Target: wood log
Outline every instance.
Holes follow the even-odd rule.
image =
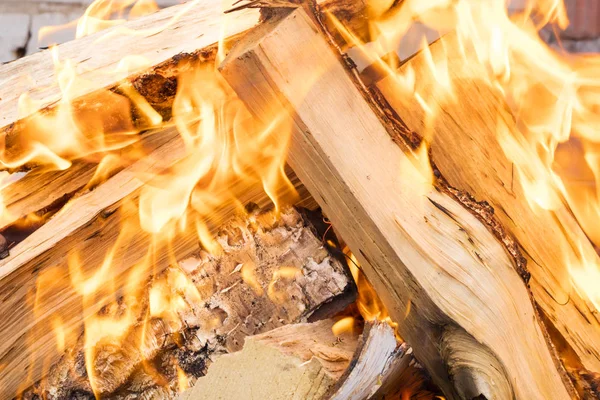
[[[144,303],[138,310],[137,323],[132,325],[123,337],[105,336],[94,345],[92,363],[85,356],[86,348],[83,336],[74,348],[70,349],[44,380],[26,394],[25,398],[71,399],[76,394],[81,397],[119,398],[126,393],[148,396],[155,391],[171,390],[169,398],[179,389],[176,385],[161,387],[159,377],[177,382],[176,368],[182,368],[190,382],[205,374],[210,361],[219,355],[239,350],[246,336],[268,331],[285,324],[304,321],[322,306],[334,301],[334,308],[329,312],[339,312],[354,300],[355,289],[347,268],[338,260],[330,255],[299,213],[290,207],[280,214],[256,210],[246,216],[239,216],[221,227],[221,232],[216,239],[223,251],[218,257],[202,250],[170,267],[147,284],[146,294],[140,297]],[[153,302],[161,293],[166,295],[165,301],[182,300],[185,306],[157,312]],[[101,317],[116,316],[132,304],[111,303],[101,311]],[[143,383],[148,373],[141,365],[145,362],[155,362],[160,376]],[[293,273],[281,275],[282,268]]]
[[[519,137],[517,123],[500,92],[484,82],[470,78],[488,76],[469,49],[463,56],[457,49],[457,37],[453,34],[448,34],[428,48],[433,62],[447,62],[450,79],[458,101],[445,101],[440,98],[429,64],[428,55],[418,53],[403,65],[399,72],[404,73],[410,68],[415,74],[416,89],[423,100],[431,104],[436,114],[434,118],[427,118],[415,96],[398,96],[399,85],[392,75],[382,79],[376,85],[393,110],[412,132],[422,133],[429,132],[427,139],[433,163],[450,185],[490,204],[494,210],[494,214],[524,249],[528,270],[531,274],[530,286],[537,304],[573,348],[586,369],[600,372],[600,324],[597,311],[586,294],[575,289],[569,270],[569,263],[581,258],[600,265],[600,258],[566,206],[562,205],[554,210],[532,207],[526,198],[524,185],[511,160],[507,158],[498,140],[498,131]]]
[[[0,363],[6,367],[0,369],[1,397],[13,396],[18,386],[24,384],[24,377],[28,375],[31,384],[40,378],[46,365],[53,365],[59,356],[51,327],[52,320],[57,314],[62,319],[66,332],[76,332],[80,327],[83,319],[96,311],[114,295],[109,292],[99,294],[95,307],[82,311],[81,297],[71,283],[69,259],[78,254],[83,276],[89,276],[100,268],[109,251],[115,246],[114,262],[111,271],[105,271],[104,279],[111,279],[116,287],[120,287],[133,267],[142,262],[152,250],[155,256],[152,268],[157,272],[167,267],[172,257],[180,259],[197,250],[200,246],[197,232],[191,228],[172,239],[171,245],[152,249],[153,236],[141,229],[137,208],[128,205],[136,202],[142,187],[150,175],[171,166],[186,156],[183,141],[175,130],[171,129],[160,134],[163,144],[150,154],[117,174],[94,190],[73,199],[47,222],[10,251],[10,256],[0,262],[0,292],[3,299],[0,308],[3,317],[0,323],[0,333],[6,338],[0,346]],[[260,184],[250,187],[238,181],[223,190],[236,194],[242,205],[251,202],[264,206],[272,203]],[[236,204],[230,203],[217,208],[206,220],[209,228],[215,229],[237,209]],[[307,192],[299,186],[300,199],[309,199]],[[122,239],[125,230],[139,234]],[[292,177],[295,184],[299,185],[298,180]]]
[[[55,156],[51,162],[47,157],[28,157],[42,145],[63,160],[63,164],[75,158],[106,150],[94,140],[79,144],[86,150],[74,154],[61,143],[52,140],[54,131],[66,128],[52,119],[60,110],[61,102],[70,100],[68,109],[69,119],[75,121],[74,136],[98,139],[98,136],[110,137],[113,147],[122,147],[133,139],[131,132],[154,127],[171,118],[171,109],[177,90],[177,76],[195,62],[214,60],[218,51],[222,57],[242,33],[255,25],[260,17],[258,9],[244,6],[234,13],[224,13],[228,6],[220,0],[196,1],[171,7],[89,36],[59,45],[55,49],[43,51],[0,66],[0,74],[4,80],[0,88],[0,169],[28,169],[40,163],[57,163]],[[365,3],[345,0],[318,0],[341,20],[348,22],[365,9]],[[63,92],[59,84],[59,71],[53,53],[58,54],[59,64],[67,62],[76,67],[70,79],[69,90]],[[102,134],[90,127],[90,112],[104,115],[93,127],[102,126]],[[33,102],[19,101],[23,97]],[[28,108],[19,107],[27,102]]]
[[[317,26],[302,10],[280,12],[244,37],[221,64],[221,72],[248,107],[260,120],[270,121],[286,112],[294,125],[289,160],[290,164],[347,242],[394,319],[399,322],[399,333],[414,349],[416,357],[425,367],[448,398],[520,398],[525,399],[570,398],[572,388],[547,341],[526,286],[516,270],[512,256],[481,220],[441,185],[435,185],[415,166],[428,164],[408,155],[392,141],[394,123],[364,98],[360,88],[348,73]],[[457,362],[456,353],[466,356]],[[405,316],[409,302],[411,311]]]
[[[55,50],[61,60],[70,60],[77,68],[78,77],[85,83],[76,88],[77,92],[69,93],[71,98],[81,98],[115,86],[130,75],[146,81],[154,79],[143,74],[153,67],[162,64],[172,69],[178,55],[201,57],[201,53],[217,43],[219,39],[234,36],[254,26],[258,20],[259,10],[249,8],[224,16],[225,4],[219,0],[205,1],[195,1],[171,7],[105,31],[59,45]],[[31,109],[27,115],[19,114],[18,99],[24,94],[41,103],[37,107],[41,109],[56,103],[63,97],[57,78],[51,50],[45,50],[0,66],[0,74],[3,78],[3,83],[0,87],[0,124],[5,129],[36,111]],[[116,71],[120,62],[130,56],[144,57],[144,63],[134,63],[126,70]],[[160,102],[165,101],[165,90]]]
[[[366,322],[351,363],[337,383],[327,394],[326,398],[333,400],[356,400],[376,398],[380,398],[400,392],[408,387],[402,378],[411,373],[413,357],[411,357],[412,349],[405,343],[398,343],[394,331],[387,323],[379,321]]]
[[[57,215],[10,251],[10,257],[0,263],[0,292],[6,300],[0,306],[5,317],[0,324],[0,333],[10,330],[9,339],[0,346],[0,387],[13,395],[18,385],[28,385],[37,380],[47,364],[55,363],[57,354],[49,327],[52,313],[63,313],[66,331],[76,331],[81,324],[81,304],[70,284],[55,290],[55,296],[48,295],[41,307],[35,299],[41,296],[36,280],[46,276],[54,283],[51,274],[67,277],[68,257],[76,252],[84,256],[80,260],[88,272],[100,266],[107,253],[118,241],[122,225],[141,231],[135,209],[121,206],[136,201],[143,180],[138,179],[140,173],[154,170],[152,157],[158,157],[157,169],[177,160],[176,153],[183,152],[180,139],[173,137],[175,131],[164,128],[154,137],[161,145],[150,158],[141,160],[96,190],[86,193],[86,185],[96,166],[88,159],[75,161],[66,171],[46,171],[40,167],[2,190],[10,215],[2,224],[5,234],[10,224],[32,214],[47,215],[48,208]],[[178,74],[194,62],[214,60],[221,26],[221,8],[214,3],[195,2],[159,12],[105,32],[58,46],[58,54],[79,64],[79,74],[87,83],[77,87],[78,93],[68,93],[79,102],[75,109],[85,113],[96,110],[96,99],[124,100],[123,85],[135,88],[144,100],[165,118],[169,118],[176,91]],[[51,53],[42,52],[0,67],[5,77],[11,77],[9,90],[0,87],[0,107],[3,111],[5,152],[17,154],[22,150],[19,146],[28,144],[21,121],[37,117],[17,113],[18,94],[23,93],[40,100],[38,114],[51,115],[62,95],[55,80]],[[122,261],[116,271],[115,284],[119,285],[124,275],[147,251],[151,237],[141,233],[116,256]],[[164,269],[168,264],[167,253],[173,252],[181,258],[198,247],[197,235],[188,234],[176,239],[174,249],[160,249],[156,269]],[[228,18],[234,24],[225,30],[225,35],[235,35],[253,25],[258,17],[258,10],[247,9]],[[249,188],[234,182],[228,190],[237,191],[242,203],[252,201],[265,206],[269,201],[260,186]],[[144,67],[121,74],[108,73],[126,55],[144,55],[149,61]],[[216,228],[235,208],[230,204],[219,209],[205,222]],[[312,199],[291,171],[286,169],[300,196],[298,204],[311,205]],[[109,38],[125,31],[138,33],[118,41]],[[74,195],[78,199],[67,203],[71,213],[62,205]],[[141,144],[146,142],[147,133],[140,136]],[[37,303],[37,315],[31,312]],[[158,43],[168,44],[156,49]],[[97,303],[104,304],[106,297]]]

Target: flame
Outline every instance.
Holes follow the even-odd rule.
[[[352,316],[345,316],[340,319],[333,324],[331,329],[335,336],[339,336],[345,333],[353,333],[355,322],[355,318]]]
[[[496,132],[502,150],[513,165],[532,210],[556,210],[567,204],[590,240],[598,247],[600,243],[600,149],[597,144],[600,140],[600,56],[589,54],[566,54],[547,45],[540,36],[540,29],[549,27],[557,31],[564,30],[569,22],[562,0],[526,0],[521,10],[511,11],[507,0],[494,0],[481,2],[465,0],[437,0],[431,1],[407,0],[392,5],[384,0],[368,1],[369,14],[369,44],[347,29],[332,15],[328,15],[349,45],[362,53],[366,59],[393,78],[398,101],[415,100],[421,106],[425,120],[424,142],[429,143],[435,134],[434,123],[445,105],[461,103],[455,88],[466,80],[489,86],[496,93],[500,93],[517,124],[518,130],[511,132],[503,121],[503,110],[498,110]],[[584,237],[581,243],[575,243],[576,258],[565,256],[565,263],[570,271],[574,289],[585,293],[594,303],[597,311],[600,294],[600,271],[595,254],[588,254],[589,245],[583,246]],[[399,70],[396,59],[383,56],[397,50],[404,40],[413,40],[414,32],[420,25],[441,34],[434,60],[426,41],[421,42],[423,72],[419,70],[419,76],[430,76],[432,81],[416,80],[417,73],[409,63]],[[562,226],[569,237],[579,237],[570,226]],[[450,68],[450,62],[459,63],[466,68]]]
[[[347,247],[342,250],[349,260],[349,267],[354,280],[357,286],[358,292],[356,303],[361,316],[367,321],[379,320],[388,322],[392,326],[396,328],[397,324],[391,320],[387,309],[366,277],[360,268],[360,265],[354,254]]]
[[[226,52],[222,37],[215,62],[188,64],[177,77],[177,92],[171,112],[172,121],[166,121],[126,80],[115,90],[98,90],[83,103],[77,99],[93,87],[93,76],[83,75],[82,66],[61,58],[57,47],[52,50],[56,79],[62,94],[52,111],[36,112],[40,105],[25,93],[19,100],[22,134],[16,144],[5,138],[0,149],[1,166],[14,169],[33,163],[52,169],[66,170],[76,158],[99,164],[88,188],[106,179],[123,165],[116,152],[141,140],[141,130],[174,124],[185,149],[185,156],[164,171],[148,178],[137,199],[124,202],[121,208],[132,208],[139,219],[122,221],[120,234],[99,265],[84,265],[76,248],[68,256],[69,283],[80,298],[85,322],[84,346],[86,367],[94,394],[101,396],[96,367],[97,349],[104,343],[122,344],[133,326],[142,322],[141,348],[152,318],[159,318],[181,328],[180,313],[188,307],[186,299],[202,297],[183,272],[172,266],[165,272],[155,270],[154,259],[166,251],[173,266],[178,265],[170,246],[180,231],[193,231],[204,249],[216,255],[222,248],[210,233],[207,217],[226,204],[242,208],[238,199],[249,187],[261,186],[277,209],[282,201],[282,193],[293,188],[283,171],[292,128],[277,118],[264,125],[256,122],[215,68]],[[509,16],[506,0],[473,1],[465,0],[402,1],[370,0],[368,4],[370,43],[366,43],[330,16],[347,41],[396,80],[399,97],[416,99],[424,111],[426,126],[421,144],[401,166],[402,184],[410,185],[411,192],[427,192],[435,178],[428,159],[428,145],[434,137],[433,124],[445,103],[458,102],[455,79],[479,80],[501,93],[518,122],[519,132],[509,132],[499,121],[496,131],[502,149],[515,166],[532,208],[555,209],[566,201],[591,240],[600,245],[599,161],[600,58],[595,56],[567,56],[549,48],[539,37],[539,30],[550,23],[563,30],[569,23],[561,0],[527,1],[523,10]],[[436,84],[427,92],[410,65],[399,72],[393,59],[383,58],[398,46],[415,24],[422,24],[441,33],[455,31],[456,42],[441,38],[442,56],[433,58],[426,41],[421,41],[425,65]],[[77,24],[78,38],[157,10],[153,0],[95,0]],[[364,321],[383,320],[396,327],[380,298],[364,276],[354,255],[345,249],[358,291],[357,308]],[[577,258],[566,260],[576,288],[588,294],[597,310],[600,304],[600,265],[581,249]],[[302,272],[286,265],[275,272],[267,288],[261,286],[256,276],[256,266],[246,261],[239,268],[241,279],[258,294],[278,303],[286,294],[282,288]],[[122,284],[116,280],[125,248],[142,229],[149,237],[146,256],[130,269]],[[570,178],[564,169],[556,168],[564,155],[560,147],[576,140],[579,144],[579,159],[567,161],[580,167],[590,179],[584,184]],[[103,71],[121,80],[149,64],[143,57],[132,56],[124,58],[113,71]],[[39,277],[34,310],[39,310],[59,277],[57,267]],[[70,331],[58,314],[50,319],[58,349],[68,347]],[[480,68],[470,68],[470,75],[457,77],[449,71],[451,55]],[[349,315],[334,324],[335,335],[353,329],[357,319]],[[100,38],[117,40],[119,35],[141,33],[119,28]],[[305,87],[297,90],[307,90],[321,71],[306,71]],[[189,386],[184,372],[177,369],[179,390]],[[140,151],[127,155],[135,161],[147,155]],[[15,221],[3,211],[2,220]],[[409,301],[404,317],[411,313]],[[1,186],[10,178],[3,176]]]
[[[178,366],[176,366],[178,382],[178,389],[179,393],[184,391],[190,387],[187,376],[186,375],[184,371]]]
[[[273,276],[267,288],[267,294],[270,300],[277,304],[283,304],[289,297],[285,289],[288,283],[296,278],[300,274],[301,276],[302,272],[299,268],[288,266],[283,266],[273,272]]]

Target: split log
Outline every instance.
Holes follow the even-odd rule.
[[[515,269],[515,261],[486,225],[441,185],[434,187],[415,165],[420,161],[411,158],[391,138],[395,125],[367,101],[318,28],[302,10],[280,12],[244,37],[221,64],[221,72],[251,111],[262,121],[272,121],[286,111],[294,125],[289,160],[290,164],[347,242],[394,319],[399,322],[399,334],[413,346],[416,356],[449,399],[483,397],[488,398],[567,399],[573,391],[548,343],[525,284]]]
[[[0,262],[0,291],[3,301],[0,305],[0,313],[4,316],[0,322],[0,333],[6,338],[0,345],[0,364],[6,366],[0,370],[0,396],[5,397],[14,395],[18,386],[23,384],[26,376],[31,384],[40,378],[45,366],[54,364],[61,353],[57,351],[51,326],[53,318],[57,315],[62,319],[66,333],[77,332],[84,318],[94,312],[113,297],[113,293],[100,293],[94,309],[81,310],[81,297],[71,283],[69,259],[77,254],[84,276],[89,276],[99,269],[110,250],[115,246],[113,268],[100,278],[109,279],[117,287],[122,286],[129,271],[147,257],[152,245],[152,236],[141,228],[137,208],[127,205],[136,202],[141,189],[150,175],[171,166],[185,156],[183,141],[175,129],[159,133],[164,143],[150,154],[117,174],[94,190],[76,197],[47,222],[10,251],[10,256]],[[154,271],[160,271],[168,266],[172,257],[182,259],[197,250],[200,246],[197,232],[192,228],[172,239],[171,246],[154,249]],[[242,205],[251,202],[264,206],[272,203],[259,183],[251,188],[245,184],[232,183],[232,187],[222,189],[236,194]],[[208,227],[215,229],[237,209],[233,203],[218,208],[207,219]],[[120,238],[124,231],[140,232],[124,241]],[[301,199],[307,200],[309,196],[302,187],[298,187]],[[293,182],[298,186],[298,180],[292,177]]]
[[[0,217],[0,230],[9,240],[11,225],[17,225],[19,230],[31,231],[36,229],[40,226],[52,215],[63,207],[69,200],[85,191],[92,190],[101,183],[126,167],[130,166],[141,158],[140,153],[149,154],[169,141],[175,139],[175,133],[172,129],[163,134],[159,131],[144,134],[138,141],[113,154],[119,159],[114,164],[99,172],[99,161],[87,160],[75,160],[67,170],[48,170],[43,167],[36,168],[27,172],[24,176],[0,189],[0,195],[4,209]],[[177,144],[179,153],[183,153],[183,145]]]
[[[332,332],[334,320],[323,320],[312,323],[289,325],[255,336],[246,338],[244,348],[240,352],[219,358],[211,367],[205,377],[200,378],[192,388],[180,395],[179,400],[222,399],[245,398],[249,396],[253,399],[359,399],[382,398],[387,394],[400,392],[408,386],[400,379],[414,370],[408,346],[398,344],[392,328],[387,323],[378,321],[366,322],[363,333],[345,332],[336,337]]]
[[[214,45],[221,39],[236,35],[252,27],[257,23],[259,16],[258,10],[248,8],[232,14],[224,15],[224,3],[219,0],[197,1],[171,7],[105,31],[59,45],[55,50],[60,60],[70,60],[77,68],[78,77],[87,83],[76,88],[77,92],[69,93],[71,98],[79,98],[91,95],[101,89],[114,87],[120,81],[131,75],[144,80],[143,72],[162,63],[172,66],[177,63],[178,55],[182,54],[186,57],[201,56],[202,52]],[[0,124],[6,129],[27,116],[19,113],[18,99],[23,94],[42,103],[37,106],[41,109],[56,103],[63,96],[56,77],[52,54],[52,50],[45,50],[0,66],[0,75],[4,80],[0,88]],[[135,67],[117,72],[117,67],[122,60],[132,56],[144,57],[144,64],[134,63]],[[36,110],[28,110],[31,114]]]
[[[573,348],[586,369],[600,372],[600,323],[593,304],[586,295],[575,290],[569,271],[568,263],[578,259],[577,252],[581,252],[585,260],[600,265],[600,258],[566,206],[561,205],[558,209],[548,210],[538,207],[534,210],[527,201],[522,181],[513,164],[506,156],[498,140],[498,131],[519,137],[517,122],[505,102],[502,94],[485,83],[471,78],[487,76],[487,72],[471,52],[462,55],[457,49],[457,37],[450,33],[428,47],[433,61],[447,60],[448,72],[458,101],[444,101],[436,96],[436,82],[428,65],[427,55],[420,53],[408,60],[400,69],[400,74],[410,68],[415,73],[416,91],[434,108],[435,118],[426,118],[425,112],[414,96],[399,96],[398,84],[392,75],[382,79],[376,85],[393,110],[412,132],[430,133],[429,142],[432,161],[443,177],[453,187],[471,194],[478,200],[485,200],[494,208],[494,214],[524,249],[528,270],[531,274],[530,286],[537,304]]]
[[[246,336],[268,331],[286,324],[305,321],[322,306],[335,302],[330,312],[339,312],[354,300],[355,289],[347,269],[340,261],[330,255],[299,213],[290,207],[278,216],[275,212],[254,211],[246,216],[240,216],[224,225],[216,239],[222,249],[221,255],[215,256],[202,250],[172,266],[148,283],[146,294],[140,297],[144,303],[139,309],[138,320],[122,338],[107,336],[94,345],[93,362],[86,362],[84,338],[80,338],[78,345],[69,350],[44,381],[25,395],[26,399],[38,396],[52,400],[98,396],[117,399],[136,394],[148,398],[154,392],[170,391],[170,398],[177,390],[177,367],[183,371],[190,382],[203,375],[212,359],[222,354],[239,350]],[[182,301],[184,306],[157,313],[152,300],[161,294],[165,295],[164,301]],[[99,313],[103,318],[120,315],[126,305],[113,302]],[[154,364],[159,377],[149,377],[143,362]],[[167,382],[174,381],[171,385],[161,385],[160,377]],[[282,268],[293,273],[281,274]]]

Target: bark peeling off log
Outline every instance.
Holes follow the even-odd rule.
[[[176,377],[175,364],[193,378],[203,375],[210,360],[220,354],[239,350],[246,336],[270,330],[281,325],[305,320],[321,305],[335,299],[342,299],[338,305],[338,311],[353,300],[354,286],[344,266],[328,254],[317,237],[313,235],[298,212],[289,208],[278,217],[272,212],[256,212],[247,217],[240,217],[227,225],[218,236],[218,242],[223,250],[222,255],[214,256],[205,252],[181,261],[178,267],[172,267],[149,283],[148,290],[175,282],[183,276],[189,285],[185,288],[168,286],[171,294],[181,296],[186,306],[173,317],[155,316],[145,322],[141,316],[146,315],[148,303],[140,308],[140,323],[131,328],[124,341],[105,339],[95,347],[94,372],[96,390],[106,398],[125,399],[140,395],[142,391],[162,391],[160,383],[148,378],[152,364],[167,387]],[[49,399],[66,399],[78,393],[91,393],[83,352],[83,338],[53,369],[48,377],[27,394],[25,398],[42,395]],[[298,269],[294,277],[277,277],[277,272],[281,267]],[[102,310],[104,315],[114,315],[124,311],[118,303]]]

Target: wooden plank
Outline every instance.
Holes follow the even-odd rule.
[[[279,14],[248,34],[230,53],[221,66],[221,72],[253,113],[265,122],[288,114],[294,123],[289,162],[352,249],[394,319],[399,321],[399,333],[414,349],[416,357],[427,369],[448,398],[474,398],[482,394],[486,398],[554,399],[569,398],[570,389],[546,341],[528,291],[506,250],[485,225],[453,197],[433,186],[400,147],[394,144],[388,132],[390,122],[376,115],[315,25],[301,9]]]
[[[523,183],[513,164],[506,156],[498,140],[501,131],[519,138],[517,122],[506,105],[503,95],[483,82],[471,78],[487,76],[481,65],[470,52],[462,56],[457,49],[457,37],[449,33],[443,39],[432,44],[429,48],[433,62],[447,61],[448,70],[457,101],[444,101],[436,90],[437,82],[432,75],[428,55],[421,53],[414,56],[399,69],[400,75],[410,69],[414,72],[417,92],[431,105],[437,116],[428,118],[416,97],[402,95],[398,82],[391,76],[382,79],[376,85],[389,104],[410,130],[428,136],[433,162],[450,185],[471,194],[478,200],[485,200],[494,208],[496,216],[523,248],[531,278],[530,284],[536,302],[576,352],[585,368],[592,371],[600,371],[600,324],[597,311],[585,293],[575,288],[569,272],[569,263],[581,258],[600,265],[600,259],[573,216],[563,204],[553,211],[530,205],[527,200]]]

